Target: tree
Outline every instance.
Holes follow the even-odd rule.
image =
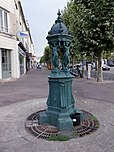
[[[85,10],[85,22],[84,26],[87,32],[87,36],[88,48],[90,48],[94,53],[97,56],[98,60],[98,73],[97,80],[98,82],[103,80],[102,73],[102,66],[101,66],[103,54],[104,51],[109,51],[113,50],[114,46],[114,33],[113,35],[114,29],[114,4],[113,0],[78,0],[79,3],[84,6]],[[77,3],[76,0],[75,3]]]
[[[65,24],[73,36],[73,33],[72,26],[71,26],[74,20],[74,10],[75,12],[74,8],[74,4],[73,0],[71,0],[71,1],[67,3],[67,7],[65,7],[63,13],[62,11],[62,16],[64,24]],[[77,45],[75,45],[76,43],[75,44],[75,39],[73,39],[72,44],[72,46],[70,50],[70,54],[72,63],[72,67],[74,67],[74,60],[77,60],[78,61],[80,57],[80,54],[77,48]]]
[[[43,55],[40,59],[40,63],[44,63],[45,61],[45,56]]]
[[[86,41],[87,43],[86,38],[87,40],[85,30],[83,24],[83,19],[85,16],[84,8],[81,5],[77,4],[79,5],[74,5],[74,1],[72,0],[71,1],[67,3],[67,8],[66,6],[63,12],[63,20],[65,24],[69,29],[71,33],[73,36],[72,47],[71,52],[72,58],[78,60],[76,61],[80,61],[81,60],[83,64],[83,61],[85,54],[91,54],[89,53],[85,53],[88,52],[87,46]],[[84,69],[83,67],[82,69]],[[82,72],[83,74],[83,71]]]
[[[73,0],[75,1],[71,1],[72,5],[73,13],[72,20],[73,18],[72,24],[70,21],[69,24],[71,25],[69,25],[74,37],[74,40],[76,47],[79,51],[88,53],[88,54],[92,52],[94,53],[94,56],[96,56],[98,60],[98,73],[97,80],[98,82],[103,80],[102,74],[102,70],[101,63],[104,50],[105,51],[112,51],[114,47],[114,4],[113,0]],[[66,8],[69,9],[69,7]]]
[[[40,62],[42,63],[43,62],[51,62],[52,59],[51,50],[49,46],[46,46],[44,50],[44,54],[41,58]]]

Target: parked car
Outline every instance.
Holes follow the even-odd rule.
[[[110,70],[110,66],[109,66],[105,64],[102,66],[102,69],[103,71]]]
[[[108,61],[108,66],[113,67],[114,67],[114,62],[110,61]]]

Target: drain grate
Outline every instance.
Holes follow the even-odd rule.
[[[27,119],[25,123],[25,127],[27,131],[38,138],[47,139],[51,136],[55,136],[62,135],[63,133],[59,131],[57,127],[53,126],[48,124],[42,125],[39,124],[39,113],[43,111],[39,111],[38,112],[31,114]],[[73,131],[70,136],[70,138],[73,138],[82,137],[86,135],[90,134],[97,130],[99,127],[99,123],[97,119],[90,113],[86,111],[82,110],[84,114],[85,119],[82,121],[81,121],[80,125],[76,126],[73,127]],[[46,110],[42,110],[44,111]]]
[[[38,112],[31,114],[27,119],[25,125],[26,130],[30,132],[32,134],[36,136],[37,136],[37,138],[47,139],[48,138],[52,135],[56,136],[60,134],[60,132],[59,132],[57,127],[53,126],[48,124],[42,125],[39,124],[39,113],[43,111],[39,111]],[[46,110],[42,110],[44,111]]]
[[[86,111],[82,110],[84,114],[85,118],[83,121],[82,120],[79,126],[75,126],[74,129],[74,130],[77,134],[77,136],[82,137],[86,135],[90,134],[94,132],[98,129],[100,125],[99,122],[95,116],[90,113]]]

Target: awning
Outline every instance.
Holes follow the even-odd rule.
[[[27,52],[27,51],[22,42],[19,42],[18,46],[25,52]]]

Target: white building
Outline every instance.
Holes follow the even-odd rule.
[[[0,79],[13,78],[18,78],[22,75],[26,73],[31,67],[32,56],[35,55],[33,48],[33,44],[30,32],[30,30],[26,22],[21,4],[22,3],[18,0],[0,0]]]

